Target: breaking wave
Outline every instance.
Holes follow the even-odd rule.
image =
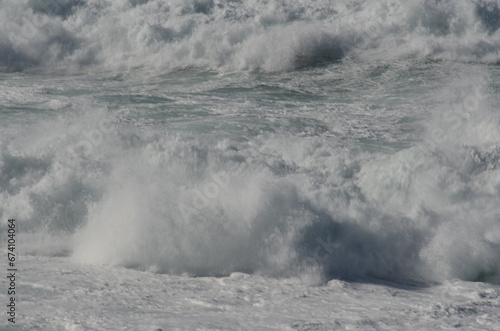
[[[165,70],[194,67],[273,71],[291,70],[321,65],[347,57],[370,59],[398,58],[412,56],[430,59],[488,63],[497,63],[499,59],[500,35],[500,11],[498,1],[450,0],[422,0],[405,3],[387,0],[367,1],[315,1],[311,3],[300,1],[267,1],[179,0],[165,2],[158,0],[116,0],[112,1],[92,0],[2,0],[0,12],[0,66],[4,71],[29,70],[52,71],[56,70],[75,71],[91,67],[97,70],[126,70],[131,68],[144,67]]]
[[[2,74],[0,152],[0,230],[5,231],[7,218],[19,219],[20,248],[25,254],[68,255],[80,262],[125,266],[157,272],[197,275],[225,275],[238,271],[277,276],[314,275],[320,278],[373,278],[433,281],[455,279],[500,282],[500,157],[498,91],[491,73],[500,57],[500,11],[498,1],[364,1],[292,1],[148,0],[84,1],[0,0],[0,65],[4,71],[64,72],[47,81],[45,75],[31,75],[35,85],[21,73]],[[450,66],[436,73],[431,64],[438,60]],[[67,73],[84,69],[87,75],[82,81]],[[135,80],[143,71],[156,73]],[[433,86],[445,86],[437,92]]]
[[[15,216],[26,239],[20,247],[28,254],[71,254],[75,260],[90,263],[120,265],[158,272],[198,275],[225,275],[235,271],[252,272],[278,276],[313,274],[328,278],[379,277],[393,279],[422,279],[426,281],[456,278],[497,282],[500,268],[500,237],[498,196],[500,192],[500,150],[498,146],[498,117],[484,99],[460,129],[453,120],[446,137],[436,134],[430,126],[428,140],[395,153],[372,153],[343,147],[319,136],[307,138],[291,134],[262,134],[247,140],[215,139],[183,133],[165,134],[162,128],[134,129],[107,110],[84,109],[66,116],[32,124],[29,130],[5,132],[1,145],[0,172],[2,219]]]

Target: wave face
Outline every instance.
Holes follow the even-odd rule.
[[[500,33],[500,10],[498,1],[450,0],[421,0],[408,3],[387,0],[337,1],[320,0],[309,3],[301,1],[264,1],[176,0],[169,1],[153,0],[2,0],[0,14],[0,66],[5,71],[32,69],[45,70],[80,70],[89,66],[110,69],[143,67],[167,70],[190,67],[195,67],[260,70],[273,72],[320,65],[346,57],[370,59],[394,59],[410,56],[435,60],[455,60],[467,62],[494,63],[499,62]]]

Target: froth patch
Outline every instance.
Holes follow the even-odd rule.
[[[496,282],[500,281],[499,275],[500,269],[500,262],[497,257],[500,253],[500,247],[498,243],[498,238],[488,238],[488,233],[493,233],[498,226],[495,220],[485,220],[483,216],[471,213],[458,216],[454,219],[444,223],[438,228],[430,244],[420,253],[429,268],[429,276],[439,281],[456,278],[471,281],[479,281]]]
[[[100,176],[107,172],[101,160],[107,153],[107,147],[115,140],[108,130],[101,140],[92,140],[88,137],[97,137],[95,133],[101,123],[109,123],[105,111],[87,109],[77,115],[73,113],[78,121],[73,118],[56,118],[38,122],[25,127],[23,132],[3,133],[3,137],[9,137],[0,146],[0,202],[2,206],[0,213],[4,218],[13,217],[19,220],[19,230],[23,232],[30,241],[24,246],[29,254],[47,254],[51,255],[68,254],[71,249],[69,238],[83,222],[88,211],[88,204],[101,198]],[[84,150],[79,149],[83,145],[92,147]],[[51,240],[55,245],[48,245]]]
[[[282,2],[272,1],[262,3],[199,1],[174,1],[167,4],[158,0],[109,2],[89,1],[47,1],[32,0],[21,2],[6,1],[0,12],[2,30],[6,32],[0,42],[0,64],[4,70],[21,70],[32,68],[47,70],[77,70],[91,66],[101,66],[106,69],[121,70],[142,66],[172,70],[189,67],[225,68],[243,70],[283,71],[328,64],[348,56],[355,56],[369,61],[413,55],[457,61],[497,62],[499,12],[497,4],[468,1],[420,1],[416,4],[399,4],[382,1],[362,1],[353,6],[347,1],[320,1],[306,5],[299,1]]]
[[[117,167],[111,176],[115,179],[109,183],[104,199],[92,208],[87,225],[75,237],[75,249],[73,257],[80,261],[102,264],[123,265],[161,272],[178,273],[189,273],[195,275],[221,275],[236,271],[273,273],[288,268],[294,255],[292,247],[293,227],[288,223],[294,221],[290,216],[297,198],[286,184],[282,184],[264,171],[248,168],[241,172],[221,169],[210,156],[194,155],[190,153],[191,146],[178,142],[163,143],[164,152],[150,145],[140,152],[142,159],[127,159],[127,167]],[[199,167],[200,160],[206,164],[197,170],[191,167]]]

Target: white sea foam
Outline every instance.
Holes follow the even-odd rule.
[[[55,0],[3,0],[0,12],[0,66],[5,70],[21,70],[31,68],[46,70],[77,70],[91,66],[123,70],[129,67],[145,66],[167,70],[188,67],[199,67],[239,69],[258,69],[268,71],[290,70],[306,66],[312,66],[350,56],[371,59],[399,58],[403,56],[413,56],[447,60],[493,63],[498,61],[500,14],[498,1],[435,1],[421,0],[408,4],[395,1],[316,1],[310,4],[299,1],[224,1],[220,0],[160,1],[103,1],[99,0],[77,1]]]
[[[28,145],[21,138],[2,143],[2,219],[13,215],[24,220],[20,228],[30,233],[30,243],[23,244],[23,250],[35,254],[72,254],[76,260],[90,263],[120,265],[162,272],[202,275],[224,275],[236,271],[281,275],[318,272],[325,277],[375,277],[436,280],[455,278],[497,281],[499,267],[498,206],[496,202],[500,186],[498,170],[499,149],[484,150],[477,143],[470,148],[466,137],[447,145],[432,146],[424,143],[388,156],[346,152],[318,137],[307,139],[290,135],[264,135],[239,144],[226,139],[214,144],[186,134],[164,134],[157,131],[130,131],[113,115],[106,111],[87,109],[71,116],[71,123],[63,118],[34,125]],[[46,136],[48,126],[56,129],[54,135]],[[39,139],[40,145],[30,143]]]
[[[2,107],[9,110],[20,105],[29,109],[16,118],[16,111],[1,113],[10,124],[0,135],[0,219],[16,217],[28,240],[21,247],[27,253],[57,255],[70,253],[75,260],[89,263],[119,265],[160,272],[200,275],[225,275],[238,271],[284,276],[300,274],[322,277],[378,277],[405,280],[442,280],[456,278],[497,282],[500,268],[499,207],[500,179],[499,118],[495,106],[498,102],[488,71],[474,67],[460,67],[461,76],[439,77],[446,87],[434,92],[433,70],[427,68],[424,83],[410,81],[420,68],[407,68],[404,56],[475,62],[497,62],[496,2],[452,1],[418,1],[418,5],[387,1],[300,2],[150,1],[105,1],[66,2],[42,11],[36,1],[2,1],[2,31],[18,31],[27,17],[39,25],[29,34],[4,34],[0,39],[1,64],[5,69],[70,70],[81,68],[122,69],[126,74],[89,77],[90,83],[63,81],[43,85],[27,84],[15,73],[2,83]],[[147,90],[150,76],[134,77],[143,65],[149,72],[192,67],[217,68],[217,72],[171,73],[165,85],[157,75],[154,90]],[[231,79],[240,68],[282,72],[278,76]],[[408,135],[400,122],[422,116],[425,132],[416,138],[416,124]],[[376,110],[379,106],[398,113],[397,120]],[[453,64],[440,66],[442,76],[454,73]],[[331,93],[338,93],[338,100],[323,101]],[[342,66],[322,67],[343,58]],[[106,109],[104,98],[112,99],[113,109]],[[380,83],[383,87],[364,92]],[[370,63],[384,60],[380,66]]]

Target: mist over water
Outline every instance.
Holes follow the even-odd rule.
[[[500,115],[498,111],[499,2],[495,1],[417,1],[407,5],[396,1],[199,1],[56,1],[5,1],[0,1],[0,97],[1,109],[0,160],[0,212],[4,221],[15,216],[24,235],[23,253],[37,255],[69,255],[77,262],[122,266],[164,273],[221,276],[237,271],[281,277],[312,274],[318,279],[381,279],[430,282],[458,279],[498,283],[500,267]]]

